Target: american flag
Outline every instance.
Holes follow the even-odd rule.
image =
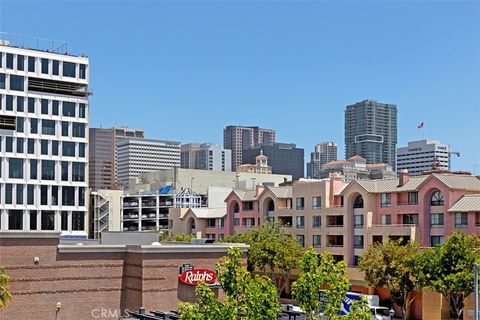
[[[416,127],[419,129],[424,127],[424,122],[422,122]]]

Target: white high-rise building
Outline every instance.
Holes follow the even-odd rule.
[[[450,150],[450,146],[434,140],[422,140],[409,142],[407,147],[397,148],[397,173],[406,168],[411,175],[420,175],[424,171],[435,170],[449,170],[450,168],[449,154]]]
[[[131,138],[123,140],[117,142],[117,152],[118,182],[120,186],[127,186],[130,179],[136,178],[140,173],[169,169],[180,166],[180,142],[147,139]]]
[[[231,150],[227,149],[223,149],[220,145],[209,143],[200,144],[191,143],[181,145],[181,168],[205,170],[218,171],[231,171]]]
[[[63,236],[84,237],[88,235],[88,223],[86,190],[88,185],[88,143],[89,109],[88,105],[89,63],[88,57],[71,55],[65,51],[45,51],[16,46],[12,43],[0,40],[0,230],[51,230],[62,232]]]

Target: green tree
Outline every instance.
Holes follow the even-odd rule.
[[[11,300],[12,299],[12,295],[10,293],[8,289],[8,285],[10,281],[10,277],[5,273],[4,269],[0,266],[0,309],[4,308],[6,306],[7,302]]]
[[[198,284],[196,291],[198,302],[194,304],[188,303],[182,303],[179,308],[181,319],[190,320],[194,319],[207,320],[227,319],[272,320],[276,319],[280,312],[280,304],[275,286],[271,282],[269,278],[257,275],[253,276],[242,265],[242,251],[237,248],[232,248],[228,250],[228,255],[222,258],[217,264],[217,269],[218,279],[226,296],[225,300],[223,303],[218,300],[210,289],[205,284]]]
[[[327,251],[318,256],[314,249],[310,248],[304,253],[300,263],[300,277],[292,284],[292,291],[293,297],[299,304],[302,309],[306,314],[308,320],[313,319],[314,315],[322,312],[324,316],[328,319],[371,320],[371,314],[365,299],[352,305],[350,313],[345,317],[340,318],[339,314],[342,304],[350,287],[349,281],[346,275],[346,267],[343,261],[335,263],[331,254]],[[323,295],[324,301],[319,300],[319,291],[324,288]]]
[[[385,243],[375,243],[369,246],[369,247],[362,256],[359,265],[359,269],[364,272],[365,280],[369,282],[369,285],[376,287],[383,287],[390,291],[392,301],[401,308],[403,319],[406,320],[408,308],[414,300],[413,291],[417,289],[417,283],[415,275],[415,263],[418,253],[418,246],[415,242],[410,242],[402,246],[402,240],[395,241],[391,240]]]
[[[463,313],[465,299],[473,292],[474,284],[474,277],[473,273],[474,263],[480,262],[480,237],[476,235],[466,235],[461,232],[453,232],[444,244],[424,251],[417,260],[418,278],[421,285],[435,292],[441,293],[449,305],[450,314],[453,319],[462,319]]]
[[[241,235],[234,235],[227,238],[225,242],[244,242],[250,246],[248,253],[248,261],[249,265],[256,268],[256,271],[269,277],[276,286],[279,294],[283,290],[293,270],[297,268],[302,251],[295,237],[288,232],[279,224],[271,224],[267,222],[261,226],[245,233]]]
[[[166,234],[162,234],[160,239],[161,241],[172,242],[191,242],[192,238],[193,240],[193,235],[191,234],[171,234],[164,233]]]

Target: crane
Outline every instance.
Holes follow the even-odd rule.
[[[460,157],[460,152],[456,151],[448,151],[449,166],[448,170],[449,169],[450,172],[451,170],[451,156],[452,154],[458,156],[456,157]]]

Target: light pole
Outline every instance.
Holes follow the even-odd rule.
[[[478,279],[479,268],[479,264],[475,263],[474,266],[474,320],[480,320],[479,317],[479,305],[478,296],[479,292]]]

